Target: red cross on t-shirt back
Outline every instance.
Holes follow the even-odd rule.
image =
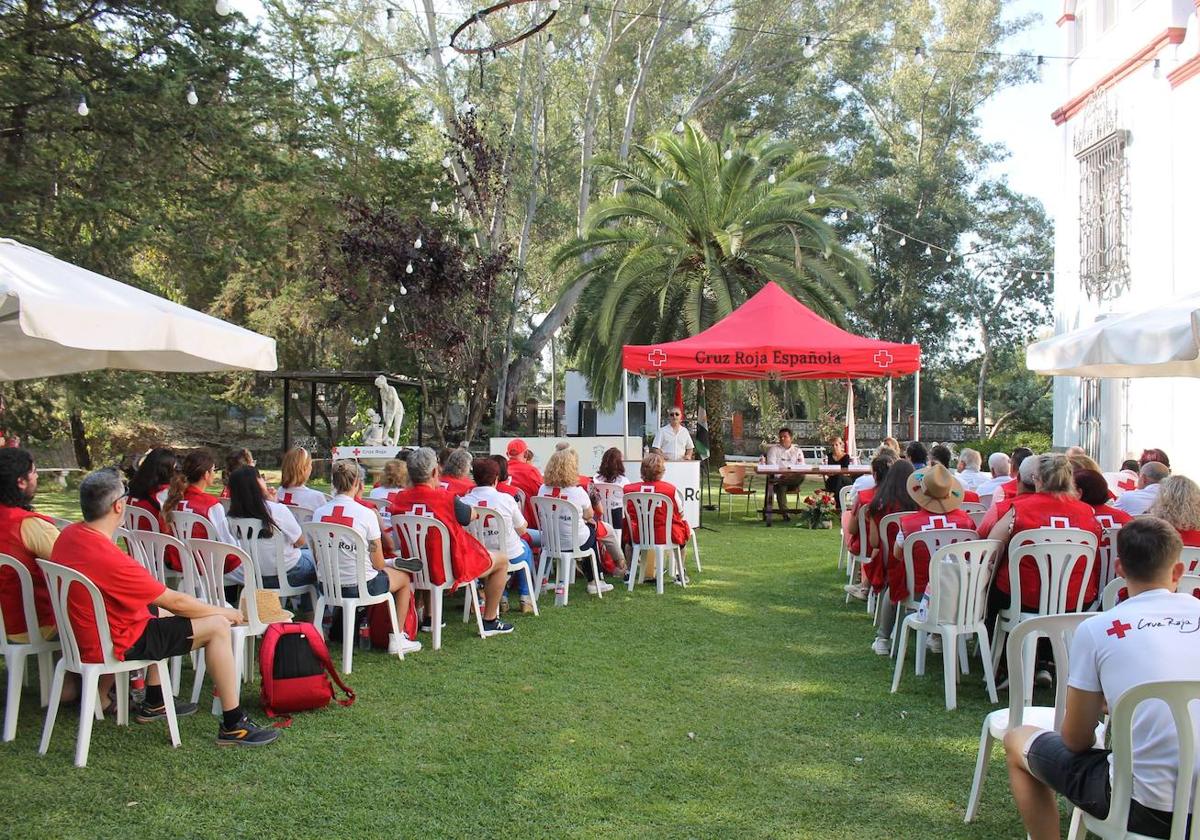
[[[322,522],[337,524],[349,527],[353,527],[354,522],[353,518],[345,515],[345,510],[343,506],[339,505],[333,508],[330,513],[324,515],[321,519]]]
[[[1123,639],[1128,631],[1132,629],[1132,625],[1122,622],[1118,619],[1113,622],[1111,627],[1106,631],[1106,635],[1115,636],[1119,639]]]
[[[942,529],[948,529],[952,526],[944,515],[935,515],[930,517],[929,522],[920,528],[923,531]]]
[[[286,505],[290,505],[294,504],[293,499],[292,493],[288,492],[284,492],[277,497],[279,502]]]

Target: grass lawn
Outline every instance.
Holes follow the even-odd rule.
[[[1009,795],[1000,751],[995,753],[978,823],[961,822],[987,701],[977,665],[960,686],[958,710],[944,711],[940,656],[930,655],[926,677],[913,677],[911,653],[899,695],[889,695],[891,661],[870,654],[871,621],[859,603],[846,607],[836,566],[837,532],[725,521],[700,535],[704,570],[685,591],[671,586],[660,599],[649,586],[590,599],[580,585],[565,610],[546,603],[541,618],[517,616],[515,634],[482,642],[451,615],[442,652],[423,651],[400,663],[380,652],[357,653],[349,683],[360,697],[354,706],[298,715],[279,743],[259,751],[220,750],[213,745],[216,723],[205,711],[181,720],[183,747],[170,750],[164,723],[120,729],[108,720],[95,726],[88,768],[72,767],[77,712],[62,712],[47,757],[35,754],[42,721],[34,686],[24,694],[17,740],[0,746],[0,837],[228,836],[272,837],[597,837],[1013,838],[1024,835]],[[65,496],[42,493],[38,508],[78,518]],[[243,695],[251,710],[257,706],[256,684]]]

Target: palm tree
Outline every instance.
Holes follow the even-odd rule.
[[[586,281],[568,336],[568,348],[591,384],[593,396],[600,404],[613,405],[620,393],[622,345],[666,342],[695,334],[722,319],[771,279],[828,320],[842,324],[845,308],[870,280],[863,262],[841,243],[827,216],[859,205],[855,194],[840,186],[821,183],[830,160],[799,151],[794,144],[760,136],[740,143],[729,127],[719,142],[709,139],[698,124],[689,123],[680,137],[666,131],[652,136],[647,144],[635,146],[627,163],[603,159],[597,167],[624,188],[590,207],[582,236],[558,250],[554,268],[571,265],[574,271],[562,288]]]

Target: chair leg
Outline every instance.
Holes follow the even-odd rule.
[[[941,633],[942,643],[946,710],[950,711],[956,709],[957,665],[957,640],[950,633]]]
[[[5,658],[8,671],[7,680],[7,692],[3,733],[3,741],[8,742],[14,740],[20,703],[23,679],[25,672],[26,652],[14,652],[6,654]]]
[[[1081,809],[1076,806],[1073,811],[1067,834],[1067,840],[1085,840],[1087,833],[1086,829],[1083,823],[1083,813]]]
[[[435,589],[430,590],[431,614],[431,626],[434,650],[440,650],[442,641],[443,589],[439,587]]]
[[[171,659],[171,664],[170,683],[173,696],[178,696],[181,689],[182,667],[183,656],[176,656]]]
[[[695,562],[697,574],[701,574],[702,572],[697,536],[694,529],[691,534],[691,542],[694,562]],[[681,549],[681,572],[683,564],[682,559],[683,553]]]
[[[915,654],[916,660],[916,665],[915,674],[922,677],[925,673],[928,633],[920,629],[916,633],[916,650]]]
[[[38,751],[41,756],[46,753],[54,726],[61,696],[66,670],[66,663],[64,659],[60,659],[56,665],[52,680],[43,732]]]
[[[399,638],[401,631],[400,623],[399,621],[394,598],[389,594],[387,601],[392,634]],[[398,657],[402,662],[405,657],[403,650],[398,650]]]
[[[527,585],[527,591],[531,593],[531,602],[534,615],[539,617],[538,600],[535,594],[536,590],[534,589],[532,575],[530,567],[532,563],[526,563],[523,572]]]
[[[206,658],[202,647],[197,654],[191,698],[191,703],[198,703],[200,698],[203,682],[206,672]]]
[[[992,667],[991,655],[986,630],[980,629],[977,634],[979,652],[985,677],[985,681],[990,701],[994,704],[998,702],[994,671]]]
[[[481,639],[487,638],[484,628],[484,620],[482,611],[479,605],[477,584],[473,581],[469,583],[469,590],[468,594],[474,607],[478,630]]]
[[[891,693],[895,693],[898,689],[906,656],[907,640],[912,627],[905,623],[900,626],[898,633],[899,638],[891,690]]]
[[[969,823],[973,822],[977,815],[982,792],[982,787],[986,778],[992,743],[988,722],[985,718],[983,724],[975,771],[964,818],[964,822]]]
[[[473,591],[464,590],[463,614],[462,619],[463,623],[467,623],[469,621],[471,608],[470,596],[474,596],[475,583],[473,580],[468,587]],[[476,600],[476,606],[477,604],[477,596],[475,596]]]
[[[658,595],[664,595],[665,559],[665,553],[663,547],[655,547],[656,581],[656,590]]]
[[[967,635],[960,635],[958,638],[958,659],[960,671],[964,676],[970,674],[969,665],[969,659],[967,647]]]
[[[81,676],[81,695],[80,719],[74,764],[77,768],[86,766],[90,743],[91,732],[97,703],[99,673],[95,670],[84,667],[84,672]],[[51,700],[58,701],[57,694]]]
[[[343,626],[342,641],[343,674],[349,676],[352,672],[352,660],[354,645],[356,644],[354,622],[357,602],[352,600],[342,600],[342,622]]]
[[[569,601],[569,592],[572,574],[574,570],[574,560],[566,557],[555,557],[556,571],[555,605],[562,607],[567,606]]]
[[[324,619],[326,604],[324,597],[318,596],[314,602],[314,606],[313,623],[319,633],[324,634]]]
[[[116,702],[117,706],[116,717],[117,726],[129,726],[129,688],[130,678],[128,670],[114,674],[115,680]],[[169,675],[163,686],[170,686]]]
[[[639,547],[635,545],[631,547],[631,558],[628,571],[627,590],[632,593],[637,582],[637,578],[640,558],[642,553]]]
[[[598,562],[598,549],[594,548],[589,555],[588,562],[590,562],[593,573],[593,579],[596,583],[597,597],[602,600],[603,594],[601,583],[603,583],[603,579],[600,573],[600,568]]]
[[[48,701],[50,685],[53,672],[53,654],[49,651],[44,651],[38,654],[39,684],[40,702],[42,707],[46,706]]]
[[[170,698],[166,698],[165,708],[170,738],[173,747],[179,747],[181,742],[174,704]],[[164,685],[168,684],[171,676],[167,661],[161,659],[155,666],[159,674],[160,682]]]
[[[898,635],[900,635],[904,618],[906,617],[905,602],[896,605],[895,615],[891,637],[891,655],[895,656],[896,652]]]

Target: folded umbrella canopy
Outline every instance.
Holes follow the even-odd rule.
[[[18,380],[109,368],[169,372],[209,372],[231,370],[275,370],[277,366],[275,340],[82,268],[12,240],[0,238],[0,380]]]
[[[1042,374],[1104,378],[1166,377],[1200,377],[1200,293],[1194,293],[1147,310],[1106,318],[1086,327],[1031,344],[1027,349],[1026,368]]]

